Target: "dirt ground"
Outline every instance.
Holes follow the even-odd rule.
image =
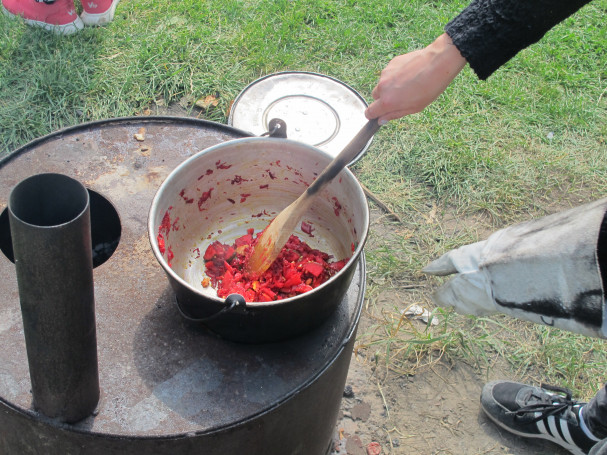
[[[335,431],[333,455],[372,455],[369,444],[378,443],[381,448],[381,454],[434,455],[524,455],[539,454],[564,455],[570,453],[547,441],[518,438],[502,430],[486,418],[480,406],[479,399],[485,377],[463,363],[449,366],[440,364],[411,376],[402,376],[392,373],[379,377],[367,361],[361,355],[352,357],[340,413]],[[508,379],[508,373],[493,370],[489,379]]]
[[[539,454],[565,455],[569,453],[546,441],[518,438],[500,429],[487,419],[480,408],[479,399],[484,380],[464,364],[439,371],[426,371],[411,377],[399,377],[395,375],[379,380],[367,365],[359,359],[352,358],[347,384],[352,390],[353,396],[343,398],[340,415],[335,431],[333,455],[363,455],[372,454],[369,445],[376,441],[381,448],[381,454],[441,455],[510,454],[524,455]],[[501,375],[494,372],[495,380]]]
[[[332,455],[376,455],[377,445],[381,448],[380,454],[438,455],[565,455],[569,453],[558,446],[543,440],[519,438],[501,429],[486,417],[480,406],[480,395],[485,381],[499,379],[514,379],[506,366],[500,367],[499,362],[488,372],[480,372],[463,362],[457,363],[440,362],[431,366],[417,370],[414,375],[404,375],[375,367],[376,363],[367,357],[373,354],[355,346],[356,353],[352,356],[340,412],[335,430]],[[387,288],[376,302],[385,309],[397,300],[403,309],[414,303],[415,296],[407,297],[407,291],[395,293]],[[358,339],[374,322],[376,309],[363,311],[358,330]],[[387,228],[378,224],[378,214],[375,209],[372,213],[371,230]]]

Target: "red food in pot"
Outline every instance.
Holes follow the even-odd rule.
[[[245,270],[254,246],[260,234],[253,236],[253,229],[249,229],[247,234],[237,239],[233,245],[222,244],[218,241],[211,243],[204,254],[206,272],[219,297],[224,298],[233,293],[241,294],[247,302],[258,302],[273,301],[296,296],[311,290],[325,282],[344,267],[348,259],[334,261],[331,255],[312,248],[296,236],[292,234],[273,264],[260,276],[253,276]]]

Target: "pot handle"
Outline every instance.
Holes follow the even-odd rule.
[[[246,302],[243,296],[239,294],[229,294],[225,300],[226,306],[217,312],[209,316],[201,318],[193,318],[187,315],[182,308],[176,296],[175,300],[178,310],[182,317],[188,321],[202,323],[210,321],[220,316],[225,313],[227,313],[238,307],[246,308]]]
[[[262,134],[261,136],[267,136],[275,138],[287,138],[287,128],[286,124],[283,120],[278,118],[273,118],[275,119],[271,119],[268,125],[269,131]]]

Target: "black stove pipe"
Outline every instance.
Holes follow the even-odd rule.
[[[99,385],[95,317],[89,193],[81,183],[67,176],[49,173],[35,175],[20,182],[11,192],[8,205],[10,226],[31,382],[34,408],[48,417],[72,424],[93,413],[99,399]]]

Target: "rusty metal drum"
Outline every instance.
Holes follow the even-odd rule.
[[[363,301],[365,285],[364,255],[359,258],[353,280],[334,313],[319,327],[299,337],[282,342],[254,345],[229,342],[182,318],[175,304],[174,293],[150,248],[146,222],[150,204],[160,184],[173,169],[189,157],[212,145],[246,136],[247,132],[217,123],[182,117],[138,117],[106,120],[67,128],[29,143],[0,161],[0,345],[0,453],[37,454],[231,454],[328,454],[342,396]],[[27,359],[16,276],[6,215],[7,199],[12,188],[27,177],[44,172],[63,173],[83,183],[91,194],[91,216],[100,401],[92,415],[69,425],[47,417],[33,410]]]

